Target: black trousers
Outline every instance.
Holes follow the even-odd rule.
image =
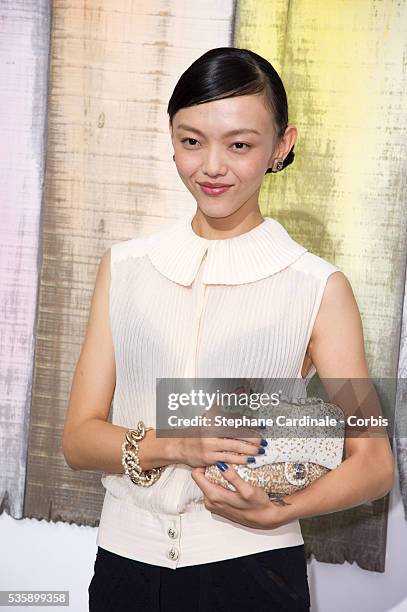
[[[152,565],[126,558],[98,547],[93,576],[88,588],[89,600],[89,612],[248,612],[309,612],[310,608],[307,568],[303,544],[215,562],[174,569]]]

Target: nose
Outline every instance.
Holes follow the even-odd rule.
[[[227,166],[224,161],[222,153],[218,147],[212,147],[208,148],[203,160],[203,173],[212,177],[220,176],[227,174]]]

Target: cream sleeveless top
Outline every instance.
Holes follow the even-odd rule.
[[[305,380],[301,376],[302,364],[328,277],[337,267],[309,251],[290,236],[282,224],[269,217],[250,231],[235,237],[217,240],[208,240],[197,235],[190,225],[195,212],[181,217],[164,229],[146,237],[135,238],[114,244],[111,249],[110,317],[116,364],[116,384],[113,401],[112,423],[133,429],[141,418],[147,426],[156,426],[156,378],[298,378],[306,393],[306,385],[316,371],[313,365]],[[106,490],[97,537],[97,545],[124,557],[171,568],[211,562],[304,543],[298,519],[272,531],[249,528],[210,512],[203,506],[203,493],[191,477],[192,467],[178,464],[168,466],[154,485],[147,488],[134,485],[127,475],[103,473],[101,480]]]

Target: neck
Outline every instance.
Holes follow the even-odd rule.
[[[238,215],[239,211],[225,217],[217,218],[206,216],[199,208],[192,219],[191,225],[194,232],[199,236],[205,239],[214,240],[220,240],[241,235],[253,229],[264,221],[259,209],[252,211],[253,212]]]

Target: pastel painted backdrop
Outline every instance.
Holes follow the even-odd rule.
[[[71,471],[62,456],[61,437],[73,371],[83,340],[97,265],[104,250],[114,242],[150,233],[193,208],[195,203],[175,172],[165,107],[177,79],[192,61],[212,47],[231,46],[250,48],[269,59],[283,79],[289,98],[289,120],[299,129],[295,163],[280,174],[265,176],[261,196],[262,213],[277,218],[300,243],[339,266],[352,282],[363,320],[371,376],[395,378],[407,360],[403,311],[406,254],[406,201],[407,1],[323,0],[238,0],[167,1],[55,0],[51,6],[47,1],[3,3],[0,9],[1,88],[0,138],[2,175],[0,266],[1,329],[0,506],[16,518],[27,517],[97,526],[104,492],[98,473]],[[348,511],[301,521],[308,553],[329,563],[356,562],[364,569],[384,572],[385,562],[388,497]],[[404,437],[397,440],[401,486],[407,509],[407,450]],[[398,419],[405,419],[405,404],[398,396]],[[12,43],[20,39],[23,28],[25,45]]]
[[[38,286],[42,258],[47,256],[41,249],[41,205],[43,194],[46,152],[47,93],[50,34],[50,6],[46,0],[33,2],[15,1],[0,4],[0,508],[18,519],[23,516],[24,495],[32,402],[34,357],[38,335],[36,324]],[[58,423],[54,421],[51,428],[58,427]]]

